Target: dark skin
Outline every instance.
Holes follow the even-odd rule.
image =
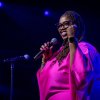
[[[66,16],[62,16],[59,20],[59,24],[58,31],[64,41],[66,38],[75,37],[75,35],[77,31],[77,25],[72,23],[70,18],[69,18]],[[48,49],[49,53],[46,53],[46,51],[43,55],[42,61],[43,59],[44,61],[52,56],[52,48],[54,47],[50,47],[49,49],[48,45],[49,47],[49,42],[46,43],[45,43],[41,46],[40,50],[44,50],[47,51]],[[72,65],[74,57],[75,51],[77,46],[76,43],[72,42],[74,43],[69,43],[70,57],[70,67],[71,69]]]

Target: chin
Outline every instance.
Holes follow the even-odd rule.
[[[63,40],[65,40],[69,37],[65,36],[67,37],[62,37]]]

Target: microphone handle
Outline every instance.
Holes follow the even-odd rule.
[[[41,57],[41,55],[46,51],[44,50],[41,51],[35,55],[34,60],[36,60]],[[55,40],[51,41],[48,47],[50,48],[51,46],[55,45],[55,41],[53,41]],[[53,37],[53,39],[54,39],[54,38]]]
[[[34,59],[36,60],[41,57],[42,53],[43,55],[44,50],[41,51],[35,55]]]

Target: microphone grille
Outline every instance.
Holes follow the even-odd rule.
[[[27,54],[24,55],[25,60],[29,60],[30,58],[31,57]]]
[[[57,39],[56,38],[52,38],[51,41],[52,44],[55,45],[58,43]]]

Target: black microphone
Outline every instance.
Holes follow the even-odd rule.
[[[45,51],[46,50],[42,50],[40,51],[35,55],[34,60],[36,60],[41,57],[41,56]],[[57,42],[58,42],[56,38],[52,38],[50,42],[49,48],[50,47],[57,44]]]
[[[13,62],[21,60],[29,60],[30,58],[31,57],[27,54],[26,54],[22,56],[17,56],[12,58],[4,59],[3,62]]]

